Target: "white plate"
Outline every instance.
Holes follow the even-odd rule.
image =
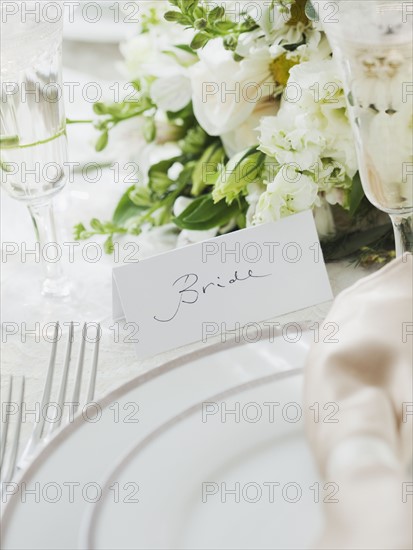
[[[126,455],[106,480],[103,497],[86,517],[81,534],[82,550],[135,549],[175,549],[180,550],[211,549],[301,549],[309,547],[322,525],[321,505],[315,502],[314,489],[319,479],[304,437],[301,390],[302,386],[302,373],[281,373],[253,382],[210,399],[208,405],[200,403],[158,429]],[[114,492],[115,487],[129,489],[129,498],[123,498]],[[237,411],[238,417],[224,411]]]
[[[122,456],[160,426],[185,410],[214,395],[276,373],[302,367],[310,344],[311,333],[304,333],[298,343],[291,344],[279,337],[271,344],[267,333],[259,343],[236,346],[232,343],[213,345],[162,366],[133,380],[101,401],[101,416],[98,422],[93,423],[80,414],[72,423],[58,433],[17,482],[15,494],[7,498],[2,520],[2,548],[23,550],[72,549],[78,547],[80,526],[83,517],[93,505],[92,484],[102,484]],[[127,422],[127,414],[130,420],[137,417],[140,423]],[[92,487],[90,496],[84,492],[88,487]],[[70,486],[74,487],[72,496],[69,490]]]

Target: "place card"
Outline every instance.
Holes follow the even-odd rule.
[[[198,341],[204,341],[211,327],[219,327],[219,331],[228,332],[251,323],[261,322],[327,301],[333,297],[312,213],[308,211],[278,221],[238,231],[206,241],[152,257],[137,263],[113,268],[113,316],[115,320],[124,319],[135,326],[136,348],[139,358],[145,358]]]

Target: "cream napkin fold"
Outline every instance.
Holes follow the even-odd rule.
[[[413,523],[412,507],[413,495],[412,471],[413,405],[413,369],[412,254],[406,254],[374,274],[365,278],[338,296],[325,322],[336,324],[335,342],[320,333],[319,343],[314,344],[307,361],[305,377],[305,408],[309,440],[324,479],[337,485],[336,503],[324,503],[326,524],[324,533],[315,547],[321,549],[370,550],[399,550],[412,549]],[[324,405],[327,411],[337,410],[336,415],[323,415]],[[314,403],[318,403],[319,417],[314,415]]]

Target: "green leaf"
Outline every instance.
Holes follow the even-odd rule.
[[[0,170],[6,173],[10,173],[14,171],[13,166],[12,164],[5,162],[0,159]]]
[[[203,18],[199,19],[197,19],[194,23],[194,28],[201,31],[207,28],[208,24],[207,20]]]
[[[134,185],[127,190],[121,198],[117,206],[113,215],[112,220],[115,224],[119,225],[123,225],[126,221],[142,212],[144,209],[138,206],[131,201],[129,194],[134,191],[135,187]]]
[[[195,35],[190,45],[191,48],[195,50],[202,48],[209,42],[210,38],[207,34],[200,32]]]
[[[104,103],[100,102],[98,102],[93,105],[93,110],[95,114],[99,115],[103,115],[107,114],[107,107]]]
[[[349,209],[350,215],[354,217],[365,195],[362,185],[360,175],[358,171],[353,180],[352,187],[350,197],[350,207]]]
[[[188,131],[184,139],[179,142],[179,146],[184,154],[195,155],[201,154],[204,150],[209,140],[210,139],[208,135],[200,126],[197,126],[188,130]]]
[[[203,18],[206,17],[207,13],[202,4],[199,4],[198,0],[196,1],[197,5],[194,5],[191,10],[192,12],[192,16],[197,19]],[[185,0],[185,8],[187,11],[188,7],[188,0]]]
[[[161,161],[155,164],[150,168],[148,173],[149,181],[149,188],[157,194],[162,195],[167,191],[170,186],[175,182],[168,177],[168,171],[175,163],[180,161],[182,157],[173,157],[173,158]]]
[[[112,254],[114,250],[113,235],[110,235],[107,239],[104,244],[104,250],[106,254]]]
[[[155,121],[153,117],[147,117],[144,124],[143,129],[143,136],[147,143],[150,143],[154,141],[156,137],[156,125]]]
[[[133,80],[130,82],[135,90],[139,92],[142,91],[142,84],[141,80],[137,79],[138,80]]]
[[[182,159],[181,157],[177,156],[178,157],[174,157],[160,161],[157,163],[152,165],[149,171],[149,175],[150,175],[155,172],[158,172],[166,174],[173,165],[174,164]]]
[[[225,37],[223,42],[224,46],[225,49],[231,51],[235,51],[237,47],[238,43],[238,39],[236,35],[229,35]]]
[[[91,228],[98,232],[104,232],[104,228],[102,222],[101,222],[97,219],[95,218],[91,220],[90,224]]]
[[[100,152],[105,149],[108,143],[109,139],[109,135],[107,130],[105,130],[101,135],[97,141],[95,147],[96,151],[99,152]]]
[[[207,186],[215,184],[219,174],[218,169],[219,165],[224,163],[225,154],[220,141],[218,141],[209,146],[196,164],[192,176],[192,188],[191,193],[193,196],[197,196],[201,194]]]
[[[386,237],[392,230],[391,223],[379,226],[363,231],[356,232],[349,234],[341,235],[333,240],[322,243],[322,248],[325,260],[333,261],[342,259],[358,252],[362,247],[369,246]]]
[[[132,189],[129,193],[129,197],[132,202],[137,206],[143,208],[150,208],[153,204],[153,200],[152,196],[151,191],[147,186],[138,186]]]
[[[173,10],[166,12],[164,15],[164,19],[169,22],[181,22],[183,18],[183,14],[177,11],[171,11]]]
[[[210,23],[214,23],[219,19],[223,18],[225,14],[225,8],[222,6],[217,6],[211,10],[208,14],[208,20]]]
[[[220,21],[215,23],[215,28],[221,32],[225,32],[230,31],[234,28],[234,26],[233,22],[223,20],[225,21]]]
[[[237,218],[236,223],[239,229],[244,229],[247,227],[247,223],[246,214],[245,212],[240,212]]]
[[[255,182],[260,176],[266,156],[255,147],[253,147],[234,156],[220,173],[213,190],[213,197],[216,203],[224,199],[230,204],[246,189],[248,185]]]
[[[170,111],[167,111],[167,116],[170,121],[182,120],[189,123],[192,123],[193,120],[195,120],[193,109],[192,101],[191,101],[184,108],[179,111],[174,112]]]
[[[196,166],[196,161],[188,161],[185,165],[180,174],[177,180],[177,185],[178,183],[180,188],[181,187],[188,185],[192,182],[192,178],[195,166]]]
[[[196,56],[197,54],[191,47],[185,44],[178,44],[180,45],[175,45],[174,47],[192,55]]]
[[[181,11],[186,12],[192,13],[198,6],[199,2],[199,0],[178,0],[178,6],[180,7]]]
[[[76,240],[80,240],[84,237],[83,236],[87,231],[85,226],[81,223],[77,224],[76,224],[73,229],[74,235],[74,239]]]
[[[305,14],[307,18],[311,21],[318,21],[318,15],[313,5],[312,4],[311,0],[307,0],[305,7]]]
[[[230,220],[238,215],[240,211],[240,205],[235,201],[230,207],[223,201],[217,204],[215,204],[211,194],[208,194],[195,199],[185,210],[181,215],[173,219],[174,223],[181,229],[194,230],[206,230],[226,225]]]

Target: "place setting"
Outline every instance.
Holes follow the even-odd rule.
[[[151,549],[408,550],[413,545],[413,293],[413,86],[412,77],[413,9],[401,0],[336,1],[276,0],[269,2],[190,0],[55,3],[11,0],[1,4],[1,147],[2,251],[1,302],[2,326],[0,467],[1,541],[3,549]]]

